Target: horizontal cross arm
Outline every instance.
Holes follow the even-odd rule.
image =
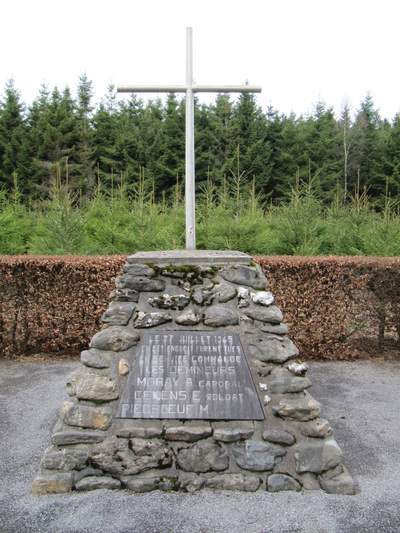
[[[187,90],[186,86],[180,85],[161,86],[155,85],[143,86],[140,85],[136,86],[117,86],[117,93],[156,93],[160,92],[173,93],[183,93]]]
[[[224,86],[210,85],[194,85],[192,88],[193,92],[202,92],[209,93],[213,92],[220,93],[228,93],[232,92],[243,93],[260,93],[262,89],[258,86],[244,85],[228,85]]]
[[[163,92],[168,93],[184,93],[189,89],[196,93],[198,92],[209,93],[261,93],[261,87],[248,85],[228,85],[224,86],[210,85],[195,85],[191,86],[179,85],[173,85],[163,86],[153,85],[145,86],[140,85],[136,86],[117,86],[117,93],[159,93]]]

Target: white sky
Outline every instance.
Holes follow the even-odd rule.
[[[371,93],[383,116],[391,117],[400,110],[400,0],[3,0],[1,7],[0,38],[0,87],[12,76],[27,103],[34,98],[42,82],[63,87],[69,84],[73,89],[80,74],[86,72],[95,85],[97,99],[101,97],[109,84],[150,83],[183,83],[185,74],[185,27],[191,25],[194,33],[194,76],[198,84],[214,83],[227,84],[243,83],[247,78],[250,84],[261,84],[264,92],[257,97],[263,108],[270,103],[283,112],[307,113],[319,98],[332,105],[338,112],[346,101],[355,110],[367,92]]]

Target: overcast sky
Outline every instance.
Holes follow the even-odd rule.
[[[271,104],[283,112],[308,113],[317,100],[323,100],[339,111],[346,101],[355,110],[367,92],[371,93],[382,114],[389,117],[400,111],[400,0],[4,0],[1,5],[0,60],[0,81],[2,88],[7,79],[13,78],[25,101],[29,102],[34,98],[41,83],[74,87],[80,74],[86,72],[95,85],[97,98],[101,97],[109,84],[149,83],[183,83],[185,74],[185,26],[192,26],[194,34],[194,76],[198,84],[214,83],[229,84],[248,82],[262,85],[263,93],[257,97],[263,107]]]

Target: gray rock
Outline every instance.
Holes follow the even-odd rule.
[[[261,483],[261,479],[257,476],[253,475],[247,475],[240,473],[234,474],[220,474],[214,475],[205,479],[205,487],[212,489],[225,490],[238,490],[250,492],[255,492],[259,487]]]
[[[342,451],[333,437],[329,437],[325,439],[306,439],[297,443],[294,455],[296,463],[296,471],[299,473],[308,472],[312,472],[317,474],[335,467],[342,461]]]
[[[167,440],[192,442],[209,437],[212,433],[212,429],[209,422],[195,421],[186,422],[183,424],[179,422],[167,421],[165,424],[165,439]]]
[[[148,298],[148,303],[153,307],[164,309],[182,310],[184,308],[189,304],[190,300],[189,296],[183,294],[175,295],[164,294],[154,297]]]
[[[133,477],[124,479],[124,484],[128,489],[138,493],[143,493],[148,492],[154,490],[163,490],[167,491],[172,490],[176,490],[177,478],[169,476],[151,475],[146,474]]]
[[[273,324],[277,324],[281,323],[283,319],[283,315],[280,309],[276,305],[272,305],[268,307],[263,307],[259,306],[259,307],[254,306],[247,308],[244,312],[246,315],[254,320],[258,320],[259,321]]]
[[[157,326],[161,324],[166,323],[172,320],[172,316],[168,313],[162,312],[153,312],[147,313],[143,312],[139,312],[135,325],[136,328],[148,328]]]
[[[87,373],[80,379],[76,386],[76,395],[78,399],[97,401],[109,401],[117,399],[119,396],[119,390],[118,385],[114,379],[109,376],[105,376]]]
[[[291,361],[287,366],[288,370],[297,376],[304,376],[308,369],[308,365],[305,363],[299,363],[295,361]]]
[[[78,383],[82,377],[82,369],[78,368],[70,374],[67,380],[66,385],[66,389],[69,396],[75,396],[76,394],[76,388]]]
[[[110,294],[110,299],[114,301],[127,302],[138,302],[139,298],[139,292],[135,290],[127,288],[122,288],[124,289],[114,289]]]
[[[70,426],[76,426],[84,428],[106,430],[110,427],[112,419],[112,410],[107,406],[97,407],[79,404],[69,401],[64,402],[62,410],[64,423]]]
[[[157,292],[165,290],[165,281],[161,279],[157,279],[140,276],[133,276],[129,274],[124,274],[116,279],[116,289],[132,289],[139,292]]]
[[[278,335],[285,335],[288,333],[289,329],[287,325],[283,323],[279,324],[276,324],[266,323],[260,328],[262,332]]]
[[[275,365],[271,364],[267,364],[262,361],[258,359],[254,359],[253,363],[259,377],[264,377],[268,376],[275,367]]]
[[[322,489],[326,492],[332,494],[355,495],[357,492],[357,488],[355,483],[347,469],[344,465],[341,465],[341,471],[334,476],[332,476],[332,470],[322,473],[319,477],[319,482]]]
[[[262,435],[263,439],[269,442],[285,445],[292,445],[297,441],[294,435],[288,431],[276,429],[266,429]]]
[[[235,297],[237,293],[237,288],[227,283],[222,283],[216,287],[216,295],[218,302],[223,303],[225,303],[231,300]]]
[[[82,351],[81,354],[80,359],[83,364],[88,367],[101,369],[104,368],[108,368],[111,366],[111,362],[114,355],[114,353],[96,349],[92,347],[92,349]]]
[[[136,304],[131,302],[111,302],[108,308],[104,313],[101,318],[102,322],[110,325],[119,326],[126,326],[131,318],[135,309]]]
[[[274,302],[274,297],[272,293],[268,291],[260,291],[256,293],[252,292],[251,293],[251,300],[256,304],[265,306],[269,306],[273,304]]]
[[[207,440],[205,441],[201,441],[189,447],[180,449],[177,451],[176,458],[178,467],[184,471],[202,473],[212,471],[219,471],[226,470],[229,465],[229,458],[226,452],[219,444]]]
[[[143,264],[137,264],[129,262],[129,257],[128,259],[128,263],[125,264],[123,268],[123,272],[126,273],[130,274],[131,276],[140,277],[154,277],[155,275],[155,270],[151,267],[147,265]]]
[[[61,448],[54,446],[47,448],[43,456],[41,464],[42,467],[49,470],[64,470],[62,471],[80,470],[84,468],[87,462],[89,455],[89,447],[85,445],[70,445],[64,448]]]
[[[299,377],[295,376],[285,368],[276,368],[271,372],[270,379],[268,382],[270,392],[278,394],[291,393],[301,392],[305,389],[311,386],[311,382],[309,378],[303,377]]]
[[[276,457],[283,457],[286,453],[285,448],[273,444],[261,442],[254,440],[249,440],[242,442],[233,444],[231,448],[234,457],[238,465],[239,466],[244,469],[254,471],[265,471],[272,470],[275,464]]]
[[[113,426],[113,431],[118,437],[132,438],[130,437],[147,439],[161,436],[163,432],[163,427],[160,420],[122,419],[115,419]]]
[[[34,481],[32,485],[32,493],[35,495],[41,495],[59,493],[66,493],[72,491],[73,477],[72,473],[53,473],[49,474],[47,473],[38,476]]]
[[[88,430],[77,430],[69,429],[55,432],[52,437],[52,444],[60,446],[76,444],[87,444],[98,443],[104,440],[105,436],[104,432],[100,431]]]
[[[90,346],[92,348],[96,348],[102,350],[108,350],[117,352],[127,350],[136,344],[140,338],[140,334],[136,331],[127,327],[115,326],[111,326],[95,334],[91,341]]]
[[[238,287],[237,291],[238,301],[238,307],[241,308],[248,307],[250,303],[250,292],[248,288],[242,287]]]
[[[212,425],[214,430],[213,434],[213,438],[218,441],[227,442],[227,443],[250,438],[254,432],[254,422],[249,422],[239,421],[237,422],[214,422]]]
[[[319,438],[323,438],[332,435],[333,431],[328,421],[324,419],[318,418],[313,420],[299,424],[299,429],[302,434],[308,437]]]
[[[223,269],[220,274],[226,281],[240,285],[243,285],[251,287],[255,289],[264,289],[266,286],[266,280],[260,269],[253,267],[241,265],[233,265]]]
[[[272,335],[267,336],[260,336],[249,340],[249,350],[251,355],[261,361],[265,362],[282,363],[299,354],[298,350],[292,341],[287,337],[280,337]]]
[[[202,314],[197,313],[192,309],[190,309],[176,317],[175,322],[180,325],[195,325],[199,324],[202,318]]]
[[[114,478],[106,476],[89,476],[82,479],[76,483],[75,488],[76,490],[81,491],[101,489],[117,489],[121,488],[121,482]]]
[[[171,452],[161,441],[140,439],[135,438],[130,441],[130,447],[127,439],[121,439],[114,436],[107,438],[100,444],[94,446],[91,455],[92,464],[105,472],[118,476],[123,475],[132,475],[140,473],[153,468],[158,468],[170,466],[172,461]]]
[[[267,483],[267,487],[268,491],[272,492],[287,491],[301,491],[301,485],[295,479],[290,476],[283,474],[273,474],[268,477]]]
[[[320,413],[320,404],[305,391],[303,394],[299,393],[295,396],[282,399],[277,404],[272,407],[274,414],[283,418],[289,418],[302,421],[308,421],[319,417]]]
[[[74,471],[73,474],[74,484],[75,484],[85,477],[99,476],[103,476],[104,474],[100,469],[96,469],[91,467],[86,467],[81,470],[77,471]]]
[[[239,323],[239,318],[237,312],[227,307],[219,305],[215,305],[206,309],[204,317],[204,324],[208,326],[217,327],[221,327],[231,325],[235,325]]]
[[[215,295],[214,293],[209,290],[205,290],[202,288],[197,287],[193,291],[191,295],[191,298],[194,303],[198,305],[206,306],[211,305],[214,299]]]
[[[203,487],[205,483],[205,479],[198,475],[192,473],[184,472],[180,472],[178,480],[179,488],[189,493],[193,493],[199,490]]]

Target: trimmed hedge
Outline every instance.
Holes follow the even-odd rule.
[[[285,314],[285,321],[290,325],[290,334],[299,348],[303,358],[344,359],[381,354],[389,349],[391,354],[399,355],[400,319],[400,258],[334,257],[274,257],[255,257],[264,268],[272,291]],[[108,302],[115,278],[122,268],[126,256],[85,257],[65,256],[0,256],[0,356],[12,356],[36,353],[77,353],[86,346],[91,337],[100,327],[100,317]]]

